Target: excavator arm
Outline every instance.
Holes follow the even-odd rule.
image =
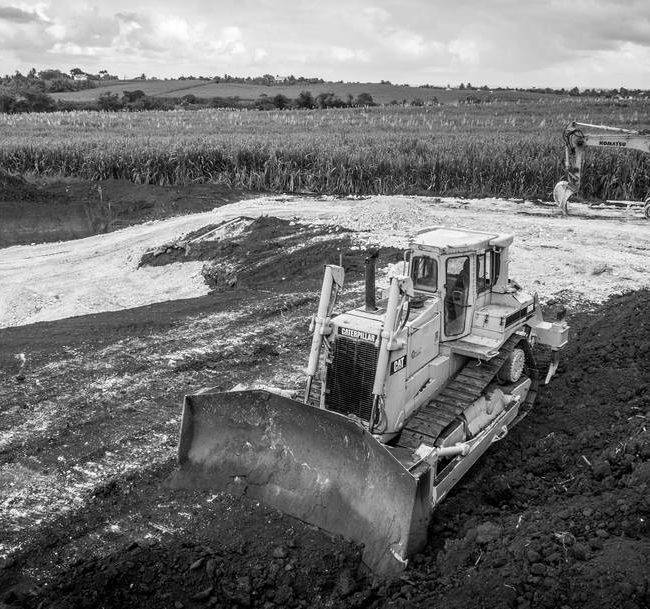
[[[565,165],[567,179],[557,183],[553,191],[554,199],[564,214],[568,214],[567,204],[570,197],[579,192],[581,184],[582,172],[586,147],[594,147],[624,149],[636,149],[650,154],[650,131],[636,131],[606,126],[572,122],[565,129],[563,136],[565,144]],[[645,212],[647,217],[650,206],[650,202],[646,199]]]

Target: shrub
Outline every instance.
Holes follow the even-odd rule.
[[[107,92],[99,96],[97,104],[99,109],[105,111],[116,111],[122,109],[123,105],[119,98],[117,94]]]

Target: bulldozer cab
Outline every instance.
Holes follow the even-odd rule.
[[[410,275],[413,281],[415,291],[421,296],[427,298],[437,295],[442,299],[443,307],[442,340],[453,340],[470,333],[474,309],[489,303],[490,293],[498,285],[501,274],[507,277],[507,272],[503,273],[502,263],[506,261],[504,250],[512,240],[511,236],[484,232],[434,227],[417,233],[411,245]]]

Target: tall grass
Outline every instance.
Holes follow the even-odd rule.
[[[563,173],[563,146],[560,133],[570,119],[632,127],[650,124],[650,109],[640,101],[623,106],[608,102],[544,99],[525,103],[503,102],[474,106],[456,106],[263,112],[218,110],[126,113],[69,113],[0,115],[0,164],[10,171],[48,175],[76,176],[94,180],[116,178],[141,183],[168,185],[208,181],[255,190],[349,194],[427,193],[441,195],[529,197],[549,198],[551,189]],[[583,189],[587,196],[642,199],[650,188],[650,159],[634,152],[589,151]]]

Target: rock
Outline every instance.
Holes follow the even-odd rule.
[[[237,587],[242,591],[246,593],[250,593],[252,588],[251,583],[250,577],[245,576],[237,578]]]
[[[199,569],[203,564],[206,558],[202,557],[201,557],[190,565],[189,569],[192,571]]]
[[[589,545],[592,550],[600,550],[602,549],[604,545],[602,539],[598,537],[593,537],[589,539]]]
[[[293,591],[291,587],[287,584],[281,585],[276,592],[274,600],[276,604],[281,606],[287,603],[293,596]]]
[[[499,555],[495,557],[494,557],[492,561],[492,565],[496,568],[498,568],[504,566],[508,562],[507,558],[503,555]]]
[[[571,555],[577,560],[586,560],[587,556],[587,548],[583,543],[577,542],[571,548]]]
[[[476,543],[481,544],[486,544],[496,540],[502,535],[502,528],[490,521],[486,522],[481,524],[476,527]]]
[[[214,576],[217,568],[217,562],[216,560],[211,558],[206,561],[206,574],[211,580]]]
[[[214,588],[213,586],[210,586],[206,588],[195,594],[191,597],[191,600],[196,601],[203,601],[208,599],[211,595]]]
[[[272,554],[274,558],[282,559],[288,556],[288,550],[283,546],[278,546],[273,550]]]
[[[526,554],[527,559],[530,564],[540,562],[541,558],[540,554],[534,550],[528,550]]]
[[[632,473],[631,478],[632,481],[637,484],[650,484],[650,461],[646,461],[637,465]]]
[[[547,562],[552,563],[556,563],[561,561],[562,559],[562,555],[558,552],[553,552],[546,557]]]
[[[542,563],[537,562],[531,565],[531,573],[536,576],[541,576],[545,575],[547,570],[546,566]]]
[[[355,591],[357,587],[357,583],[350,569],[344,569],[339,575],[336,585],[336,590],[342,597],[348,596]]]
[[[602,460],[595,460],[592,465],[592,471],[594,476],[597,480],[601,480],[610,476],[612,472],[609,462]]]
[[[176,601],[174,604],[175,609],[183,609],[184,606],[182,602],[180,601]]]
[[[591,508],[584,508],[582,512],[583,516],[588,517],[590,517],[593,513],[594,510]]]
[[[631,597],[634,592],[634,587],[631,583],[627,581],[623,581],[618,584],[618,587],[623,597]]]

